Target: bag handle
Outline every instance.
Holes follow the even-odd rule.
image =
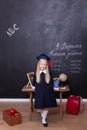
[[[80,111],[78,112],[82,113],[84,109],[84,104],[83,99],[80,95]]]

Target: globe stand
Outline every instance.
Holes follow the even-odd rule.
[[[59,87],[65,87],[66,83],[66,81],[62,82],[64,81],[60,81],[59,83]]]

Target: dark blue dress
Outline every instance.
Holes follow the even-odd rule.
[[[52,76],[50,81],[48,85],[45,81],[45,73],[42,72],[40,75],[41,77],[41,82],[39,83],[36,82],[36,76],[34,76],[33,84],[35,87],[35,108],[39,109],[46,108],[56,107],[57,105],[55,95],[53,88]]]

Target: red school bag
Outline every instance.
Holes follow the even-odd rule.
[[[80,96],[78,96],[70,95],[67,100],[66,105],[66,113],[74,115],[77,115],[79,113],[80,109]]]

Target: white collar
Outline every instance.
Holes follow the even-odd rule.
[[[40,75],[42,72],[46,74],[46,70],[42,71],[40,71]]]

